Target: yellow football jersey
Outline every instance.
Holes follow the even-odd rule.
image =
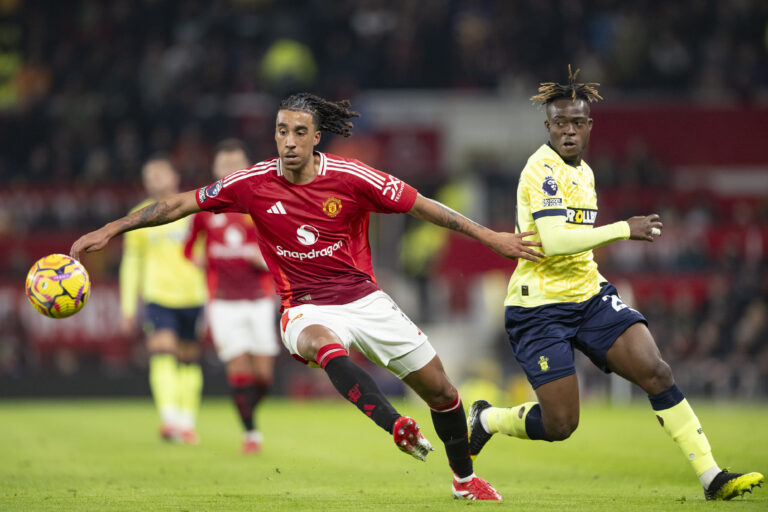
[[[184,245],[190,229],[191,218],[187,217],[168,224],[130,231],[124,234],[124,247],[120,270],[120,283],[121,309],[124,316],[135,316],[139,296],[147,303],[152,303],[171,308],[180,308],[202,306],[206,300],[206,285],[203,271],[184,257]],[[147,200],[130,211],[135,211],[148,205],[153,201]]]
[[[598,211],[593,171],[583,160],[577,167],[566,164],[552,147],[545,143],[529,159],[520,176],[517,191],[516,232],[538,231],[534,220],[545,216],[556,215],[566,215],[566,229],[589,230],[593,228]],[[605,280],[599,273],[591,250],[573,254],[543,258],[537,263],[522,259],[518,259],[518,265],[510,280],[505,305],[512,306],[532,307],[561,302],[583,302],[599,292],[601,282]],[[540,242],[541,238],[538,233],[527,239]]]

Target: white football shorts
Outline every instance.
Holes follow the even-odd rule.
[[[423,367],[435,357],[436,353],[425,334],[404,314],[390,297],[384,291],[379,290],[353,302],[342,305],[317,305],[309,304],[296,306],[285,310],[281,321],[282,341],[291,354],[299,355],[297,349],[297,341],[300,333],[308,326],[318,324],[332,330],[339,338],[347,350],[353,346],[371,361],[390,370],[400,379]]]
[[[268,297],[254,300],[230,300],[212,299],[208,305],[208,318],[214,343],[219,357],[222,361],[226,362],[237,356],[245,353],[255,355],[276,356],[279,351],[276,328],[276,306],[274,298]]]

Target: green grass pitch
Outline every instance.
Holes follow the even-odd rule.
[[[470,503],[451,499],[451,474],[426,408],[416,403],[398,403],[401,412],[415,416],[436,449],[424,464],[397,451],[389,437],[344,401],[296,402],[267,399],[259,416],[266,440],[262,454],[247,457],[239,454],[240,431],[232,405],[225,399],[204,400],[199,421],[202,443],[197,447],[162,444],[157,437],[157,418],[149,399],[96,401],[0,401],[0,511],[52,510],[210,511],[352,510],[356,511],[457,510],[467,507],[494,507],[518,511],[712,510],[747,511],[768,510],[768,488],[756,489],[754,494],[728,502],[707,503],[689,464],[657,423],[649,407],[644,404],[612,409],[600,404],[587,404],[582,408],[581,425],[571,439],[562,443],[533,442],[495,436],[475,464],[476,473],[490,481],[505,497],[504,503]],[[719,464],[740,471],[768,472],[768,405],[717,405],[692,401],[712,444]]]

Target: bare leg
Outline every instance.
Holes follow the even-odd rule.
[[[253,374],[260,380],[266,383],[272,383],[274,376],[274,356],[258,355],[250,355],[250,363],[253,370]]]
[[[637,385],[650,395],[655,395],[664,391],[674,384],[674,381],[670,367],[663,360],[656,344],[647,327],[641,323],[636,323],[629,327],[615,342],[606,355],[608,366],[614,372]]]
[[[524,439],[554,441],[566,440],[578,426],[579,418],[579,393],[577,376],[573,374],[544,384],[535,389],[539,402],[529,402],[508,408],[492,407],[488,402],[482,401],[475,402],[470,410],[470,420],[472,424],[471,453],[476,456],[494,433],[500,432],[507,435]]]
[[[446,375],[441,360],[436,355],[429,363],[420,369],[407,375],[402,381],[412,388],[427,404],[441,405],[449,403],[455,399],[458,393]]]
[[[409,374],[402,380],[408,385],[430,406],[433,423],[436,431],[441,440],[444,444],[449,463],[454,473],[460,478],[467,478],[473,474],[473,465],[469,450],[468,432],[465,412],[457,391],[449,381],[439,357],[435,356],[429,363],[420,369]]]
[[[535,390],[541,410],[541,421],[547,440],[552,441],[566,440],[577,428],[579,421],[579,393],[577,376],[574,374],[542,385]]]

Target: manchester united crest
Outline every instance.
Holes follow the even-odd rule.
[[[330,217],[336,217],[339,213],[342,207],[341,201],[337,198],[333,197],[330,197],[324,201],[323,205],[323,209],[326,214]]]

